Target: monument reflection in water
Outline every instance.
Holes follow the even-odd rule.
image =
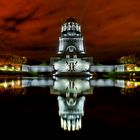
[[[60,118],[61,126],[64,130],[73,131],[81,129],[82,125],[82,116],[84,115],[84,111],[85,95],[92,94],[93,92],[93,87],[91,87],[89,80],[90,79],[81,79],[73,78],[65,79],[67,78],[62,79],[60,78],[56,78],[54,84],[52,88],[51,86],[51,94],[57,94],[58,96],[57,100],[58,98],[59,114]]]
[[[125,81],[127,80],[122,80],[102,79],[93,79],[89,77],[84,78],[76,77],[71,78],[63,77],[52,77],[48,78],[42,77],[21,77],[17,79],[4,79],[0,81],[0,94],[5,94],[10,97],[11,96],[16,96],[18,95],[23,96],[34,90],[36,87],[40,87],[46,91],[48,91],[47,87],[51,88],[50,89],[50,94],[53,95],[57,96],[58,106],[58,114],[60,117],[60,122],[62,129],[69,131],[77,131],[81,129],[82,127],[82,118],[84,115],[84,106],[86,102],[86,95],[92,96],[93,92],[93,88],[95,93],[99,92],[98,91],[97,89],[101,89],[105,92],[105,87],[110,88],[115,92],[117,91],[112,88],[116,87],[121,91],[117,94],[121,93],[121,96],[128,96],[135,95],[135,93],[139,93],[140,82],[135,80],[136,79]],[[39,94],[36,96],[40,96]]]

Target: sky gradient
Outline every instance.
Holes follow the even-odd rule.
[[[97,60],[110,60],[115,59],[123,55],[128,55],[132,53],[140,54],[140,0],[86,0],[85,2],[80,0],[69,0],[71,1],[63,0],[0,0],[0,54],[12,54],[16,55],[25,56],[28,58],[44,61],[49,59],[50,56],[55,56],[58,43],[58,38],[60,34],[60,30],[61,26],[68,17],[74,17],[81,25],[82,32],[84,37],[84,42],[86,49],[87,55],[92,57]]]

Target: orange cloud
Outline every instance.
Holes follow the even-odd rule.
[[[69,1],[63,0],[57,0],[57,2],[54,0],[11,0],[0,0],[0,45],[2,53],[12,53],[18,55],[23,55],[32,58],[44,60],[49,59],[50,55],[55,55],[56,47],[57,49],[58,38],[60,34],[60,29],[61,25],[65,20],[68,17],[72,16],[76,18],[78,22],[82,25],[82,31],[85,38],[85,43],[86,49],[89,55],[91,55],[96,59],[110,59],[123,55],[136,52],[136,53],[140,53],[139,45],[140,43],[140,21],[139,14],[140,0],[112,0],[101,0],[95,1],[89,0],[82,2],[82,4],[80,0],[73,0]]]

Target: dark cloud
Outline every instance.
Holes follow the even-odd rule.
[[[31,51],[33,52],[38,51],[44,51],[46,48],[42,46],[29,46],[27,47],[26,45],[26,49],[23,47],[15,47],[15,50],[20,51],[28,51],[26,52]]]
[[[0,3],[0,53],[8,53],[27,56],[31,58],[38,59],[48,59],[52,55],[56,53],[58,42],[58,38],[60,34],[60,29],[61,25],[66,19],[66,18],[71,16],[75,17],[80,24],[81,24],[87,53],[95,58],[95,59],[104,60],[116,58],[124,55],[136,52],[136,53],[140,53],[139,49],[140,45],[140,19],[139,17],[140,13],[139,9],[140,5],[140,0],[112,0],[100,0],[96,1],[88,0],[82,3],[81,0],[73,0],[69,1],[63,0],[46,0],[11,0],[1,0]]]
[[[46,33],[47,32],[47,28],[43,27],[45,28],[40,29],[40,33]]]

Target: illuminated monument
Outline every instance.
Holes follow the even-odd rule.
[[[83,40],[83,37],[81,33],[81,27],[76,21],[74,18],[68,18],[61,28],[61,35],[59,38],[59,42],[57,54],[59,56],[51,58],[50,63],[54,66],[55,72],[54,76],[55,75],[90,75],[89,69],[92,64],[92,59],[91,57],[87,57],[85,51]]]
[[[58,104],[59,112],[61,127],[62,129],[70,131],[77,131],[81,129],[82,127],[82,118],[84,115],[84,106],[86,97],[84,96],[93,94],[93,88],[90,83],[89,79],[77,78],[76,77],[70,78],[61,78],[57,77],[54,81],[54,83],[51,87],[50,90],[51,94],[56,95],[58,95]]]

